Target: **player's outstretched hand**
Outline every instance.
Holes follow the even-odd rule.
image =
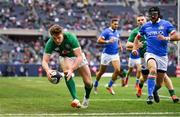
[[[49,81],[50,79],[51,81],[51,76],[52,74],[51,73],[55,70],[49,69],[46,73]]]

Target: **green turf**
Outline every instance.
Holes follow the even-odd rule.
[[[159,92],[162,96],[159,104],[155,103],[152,105],[146,105],[147,92],[147,88],[145,86],[143,90],[143,95],[140,99],[136,97],[136,91],[134,85],[135,79],[131,78],[129,82],[129,87],[125,88],[121,87],[120,84],[121,81],[118,79],[114,87],[115,95],[111,95],[106,91],[105,86],[109,80],[109,78],[102,78],[100,82],[99,92],[96,96],[92,90],[90,104],[87,109],[75,109],[70,106],[71,98],[63,79],[58,85],[51,84],[46,78],[37,78],[33,77],[25,78],[20,77],[16,78],[12,77],[7,78],[0,77],[0,116],[7,116],[15,114],[20,116],[22,114],[34,116],[37,114],[37,116],[44,116],[53,114],[58,115],[70,116],[74,115],[81,116],[79,115],[86,116],[92,116],[90,115],[97,116],[110,116],[108,115],[116,116],[118,115],[135,116],[139,115],[144,116],[153,116],[157,115],[166,116],[180,116],[180,103],[174,104],[170,98],[169,100],[169,94],[166,88],[162,87]],[[80,77],[76,77],[75,81],[77,85],[77,89],[80,100],[82,101],[83,96],[84,92],[84,88],[83,83]],[[177,96],[180,96],[180,78],[172,78],[173,83],[176,90]]]

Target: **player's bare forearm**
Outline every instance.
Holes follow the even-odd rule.
[[[139,45],[140,41],[139,43],[140,35],[139,36],[137,35],[134,41],[133,50],[132,49],[132,54],[136,56],[138,55],[138,51],[137,51],[139,47]]]
[[[46,72],[47,76],[50,81],[51,78],[51,73],[52,71],[49,67],[48,62],[49,64],[50,55],[46,54],[43,55],[42,66],[43,68]]]
[[[47,72],[49,69],[49,65],[48,64],[50,56],[51,55],[44,54],[43,57],[42,65],[43,69]]]
[[[171,35],[166,37],[162,35],[158,35],[158,37],[157,35],[158,39],[162,40],[173,41],[179,41],[180,39],[180,34],[176,32],[173,32],[169,34]]]
[[[101,37],[99,37],[97,41],[98,44],[106,44],[108,42],[105,40]]]
[[[123,49],[122,42],[120,40],[118,43],[118,47],[122,53]]]
[[[98,44],[106,44],[113,43],[115,40],[112,38],[108,40],[106,40],[102,37],[99,37],[97,41]]]

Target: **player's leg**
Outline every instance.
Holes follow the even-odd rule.
[[[142,89],[144,85],[144,84],[147,80],[148,74],[149,74],[149,70],[145,69],[142,69],[141,72],[142,74],[140,78],[139,84],[136,95],[137,97],[141,97],[142,93]]]
[[[140,78],[142,74],[141,73],[141,59],[140,58],[136,60],[137,71],[136,72],[136,79],[135,88],[138,89],[139,85]]]
[[[157,67],[156,62],[154,58],[149,58],[147,61],[148,68],[149,70],[149,74],[147,79],[148,87],[147,86],[148,90],[148,95],[147,104],[152,104],[153,102],[153,91],[155,86],[155,82],[157,71],[156,73]]]
[[[78,71],[82,78],[85,86],[85,94],[82,104],[84,108],[87,108],[89,103],[89,99],[91,90],[93,86],[92,82],[91,73],[88,65],[84,65],[78,69]]]
[[[156,56],[157,64],[158,68],[157,69],[157,76],[156,85],[153,92],[155,102],[157,102],[157,104],[160,100],[158,93],[158,91],[161,87],[163,83],[167,69],[168,63],[168,57],[166,56],[160,56],[162,57]]]
[[[112,75],[112,78],[109,82],[107,87],[106,88],[108,89],[109,93],[111,93],[113,96],[115,93],[112,88],[112,87],[114,83],[117,79],[117,78],[120,73],[120,61],[118,58],[117,60],[113,60],[112,63],[113,68],[114,66],[114,71]]]
[[[165,75],[165,72],[164,71],[158,70],[157,73],[156,83],[153,93],[154,99],[157,104],[158,102],[159,104],[160,100],[158,93],[158,90],[162,87]]]
[[[144,84],[147,80],[148,75],[149,73],[149,69],[148,71],[147,65],[144,58],[141,58],[141,65],[142,63],[141,68],[141,72],[142,74],[140,78],[139,86],[137,90],[136,96],[139,97],[142,95],[142,89],[144,85]]]
[[[120,74],[119,75],[121,79],[121,86],[124,87],[125,85],[125,81],[127,73],[127,70],[126,69],[122,69],[122,67],[120,67],[121,69],[120,70]]]
[[[100,66],[99,70],[96,74],[96,80],[94,82],[94,93],[97,94],[98,93],[98,89],[97,88],[99,84],[99,80],[100,80],[102,75],[105,73],[107,66],[110,62],[111,58],[110,59],[111,56],[105,53],[102,53],[101,58]]]
[[[136,64],[132,62],[134,62],[133,59],[129,58],[128,65],[128,70],[125,78],[124,80],[123,78],[124,82],[123,86],[127,87],[128,85],[129,75],[132,73],[134,65]]]
[[[96,74],[96,81],[99,81],[100,80],[102,75],[105,73],[107,66],[108,65],[100,65],[100,69],[99,70]]]
[[[125,78],[125,87],[129,86],[128,85],[129,77],[133,70],[133,67],[130,67],[129,65],[128,69],[127,74]]]
[[[164,83],[169,92],[170,95],[172,100],[173,100],[174,104],[175,103],[179,102],[179,98],[176,96],[174,88],[171,80],[168,76],[169,75],[165,74]]]
[[[62,69],[64,73],[64,76],[66,84],[73,99],[72,103],[71,104],[72,107],[76,107],[77,108],[81,107],[81,105],[78,98],[76,88],[75,83],[72,77],[67,81],[66,72],[70,67],[73,63],[73,60],[67,57],[60,57],[60,64]]]
[[[99,80],[100,80],[102,75],[105,73],[107,66],[108,65],[100,65],[100,69],[99,70],[96,74],[96,79],[94,83],[94,93],[97,94],[98,93],[98,89],[97,88],[99,84]]]

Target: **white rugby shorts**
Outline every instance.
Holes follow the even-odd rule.
[[[147,61],[151,58],[155,59],[157,64],[157,69],[160,70],[167,71],[168,63],[168,56],[158,56],[152,53],[150,53],[146,52],[144,55],[146,63],[147,63]]]
[[[133,67],[137,65],[140,65],[141,63],[141,58],[137,58],[135,59],[129,58],[128,65],[128,67]]]
[[[116,60],[119,61],[120,61],[120,57],[118,53],[114,55],[111,55],[106,53],[102,53],[101,56],[101,64],[103,65],[107,65],[111,62]]]

